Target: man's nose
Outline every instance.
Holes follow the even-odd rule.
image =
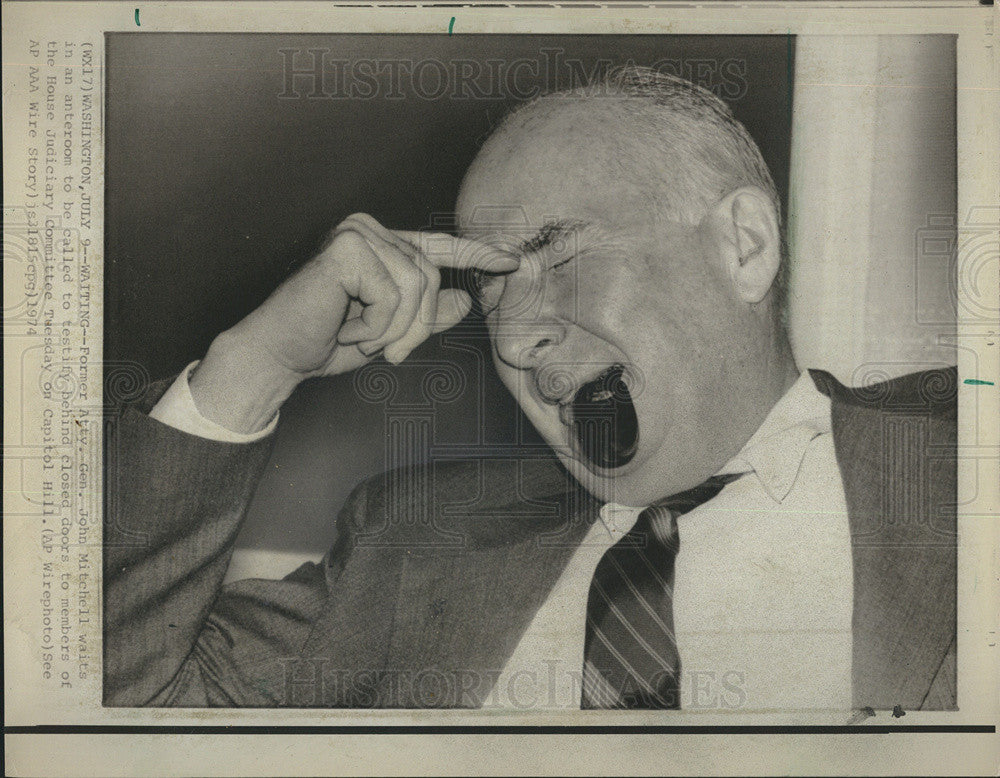
[[[530,321],[519,319],[498,322],[496,329],[496,346],[499,357],[505,363],[517,369],[530,369],[539,365],[549,350],[562,343],[566,335],[565,326],[555,319],[538,317]]]
[[[516,271],[506,276],[504,292],[496,312],[494,333],[498,355],[503,362],[518,369],[530,369],[538,365],[550,350],[562,343],[566,336],[565,324],[556,314],[556,302],[552,298],[552,290],[547,287],[545,275],[537,262],[527,258]]]

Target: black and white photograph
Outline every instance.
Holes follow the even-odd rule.
[[[955,39],[937,36],[801,42],[787,36],[124,35],[108,39],[105,358],[134,378],[106,439],[109,490],[105,545],[105,705],[412,708],[822,710],[952,710],[956,704],[956,380],[953,344],[940,342],[956,325],[947,253],[927,254],[917,238],[955,243]],[[815,106],[794,65],[804,57],[858,62],[920,85],[921,91],[845,95],[842,102]],[[841,112],[856,129],[849,138],[827,136]],[[861,230],[859,235],[811,225],[822,218]]]
[[[5,773],[20,776],[614,775],[996,774],[1000,575],[1000,110],[995,8],[976,2],[519,3],[190,1],[144,4],[4,2],[4,567]]]

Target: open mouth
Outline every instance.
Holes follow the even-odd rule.
[[[580,387],[570,402],[563,405],[561,409],[564,422],[570,426],[578,453],[591,465],[604,469],[614,469],[627,464],[636,454],[639,435],[637,414],[627,385],[624,380],[624,368],[620,365],[614,365],[589,382]]]

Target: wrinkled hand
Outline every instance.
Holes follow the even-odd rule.
[[[264,426],[299,382],[310,377],[334,375],[356,369],[381,352],[390,363],[399,363],[431,335],[457,324],[469,311],[473,302],[464,290],[440,290],[440,268],[477,269],[492,273],[508,273],[518,268],[518,258],[485,244],[440,233],[427,233],[389,230],[367,214],[354,214],[336,226],[323,249],[241,322],[217,338],[191,380],[191,391],[202,414],[230,429],[246,431]]]

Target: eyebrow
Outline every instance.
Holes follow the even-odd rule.
[[[586,222],[579,220],[552,220],[545,223],[534,236],[520,244],[519,249],[520,253],[534,253],[563,238],[574,231],[586,226]]]

